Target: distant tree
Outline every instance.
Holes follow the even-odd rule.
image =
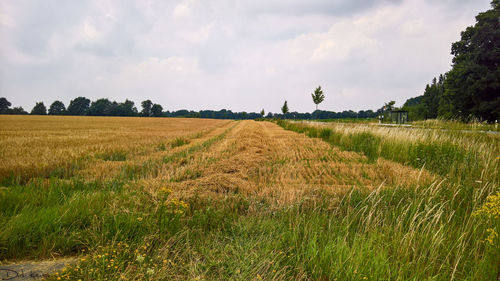
[[[394,108],[395,104],[395,101],[391,101],[389,102],[384,104],[384,111],[390,111],[394,109],[395,107]]]
[[[67,109],[67,114],[70,115],[86,115],[90,105],[90,100],[84,97],[79,97],[70,101],[70,103]]]
[[[416,106],[422,103],[423,97],[423,95],[419,96],[407,99],[403,106],[403,107],[407,107]]]
[[[322,102],[323,102],[325,97],[320,85],[315,89],[314,93],[310,94],[312,95],[313,102],[314,102],[316,106],[316,110],[318,110],[318,105]]]
[[[404,110],[408,111],[408,119],[411,121],[420,120],[425,118],[425,107],[423,103],[423,95],[412,98],[408,99],[407,99],[402,108]]]
[[[266,118],[273,118],[273,113],[272,112],[268,112],[268,115],[267,113]]]
[[[141,104],[142,108],[141,115],[145,117],[150,117],[151,115],[151,111],[153,104],[151,100],[145,100],[144,102],[143,100]]]
[[[116,101],[114,105],[109,99],[103,98],[92,102],[87,112],[87,115],[94,116],[108,116],[113,115],[113,110],[117,105]]]
[[[47,110],[43,102],[37,102],[33,109],[32,108],[31,114],[34,115],[45,115],[47,114]]]
[[[432,83],[427,85],[426,86],[422,100],[424,117],[425,119],[436,118],[438,117],[438,113],[439,105],[443,95],[444,91],[444,82],[445,76],[440,75],[438,80],[435,78],[433,78]]]
[[[286,119],[286,115],[289,111],[288,104],[287,106],[287,101],[285,100],[284,104],[281,109],[282,112],[285,116]]]
[[[19,107],[15,107],[11,109],[9,109],[8,114],[19,115],[26,115],[29,113],[27,112],[20,106]]]
[[[154,104],[153,106],[152,104],[151,111],[151,115],[155,117],[160,117],[162,116],[162,112],[163,110],[162,106],[158,104]]]
[[[113,105],[113,115],[118,116],[136,116],[138,113],[137,109],[134,105],[134,102],[127,99],[122,103],[117,103]]]
[[[55,100],[50,106],[48,112],[49,115],[62,115],[66,113],[66,109],[64,104],[60,101]]]
[[[461,34],[461,40],[452,44],[451,53],[454,56],[452,60],[452,69],[447,73],[444,85],[445,89],[442,101],[439,106],[439,114],[444,117],[460,117],[467,119],[471,116],[491,121],[500,119],[500,20],[500,0],[495,0],[491,2],[492,9],[478,15],[474,26],[467,27]]]
[[[0,114],[7,114],[11,105],[11,104],[5,97],[1,97],[0,100]]]
[[[265,113],[264,109],[262,109],[260,113],[261,116],[264,117]]]

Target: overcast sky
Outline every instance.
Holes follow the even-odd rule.
[[[189,0],[179,1],[143,0],[139,1],[1,0],[0,6],[0,94],[16,105],[30,111],[36,101],[44,101],[47,106],[55,100],[62,100],[66,105],[75,97],[84,96],[93,100],[103,97],[118,101],[133,100],[137,105],[146,98],[161,104],[165,110],[192,109],[230,109],[234,111],[278,111],[286,99],[291,111],[310,112],[315,108],[310,95],[316,86],[321,85],[327,97],[319,109],[338,111],[380,108],[386,101],[395,100],[399,106],[408,98],[420,95],[432,78],[450,69],[451,59],[450,51],[451,43],[459,40],[461,31],[474,23],[477,14],[490,8],[490,0],[358,0],[247,0]]]

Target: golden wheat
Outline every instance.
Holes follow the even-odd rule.
[[[142,154],[150,154],[157,151],[159,147],[167,145],[176,137],[193,135],[216,128],[230,122],[226,120],[147,118],[107,117],[39,116],[0,116],[0,125],[0,180],[10,176],[27,178],[39,175],[45,175],[58,168],[69,169],[71,165],[80,165],[87,163],[86,167],[95,165],[98,169],[104,172],[108,169],[121,164],[113,161],[106,161],[107,157],[113,160],[115,154],[123,158],[118,160],[126,160]],[[89,166],[88,161],[94,163]]]

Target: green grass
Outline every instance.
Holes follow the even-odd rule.
[[[484,151],[484,147],[475,143],[467,149],[457,144],[445,141],[413,141],[409,140],[399,141],[389,137],[382,138],[368,131],[361,132],[343,133],[330,128],[322,128],[304,124],[280,120],[276,123],[285,129],[305,134],[310,137],[319,138],[344,150],[359,152],[365,155],[369,161],[374,162],[380,157],[418,168],[424,167],[428,170],[458,183],[471,184],[479,180],[487,179],[496,183],[500,183],[500,162],[495,160],[495,155],[491,155],[491,151]],[[483,136],[478,135],[479,142],[485,142]],[[492,147],[497,143],[494,139]]]
[[[171,143],[171,148],[173,148],[185,145],[189,143],[190,142],[187,138],[181,137],[176,137]]]
[[[431,129],[456,130],[464,130],[477,132],[478,131],[491,131],[500,132],[500,126],[497,124],[493,124],[485,122],[481,122],[478,120],[473,120],[467,123],[455,120],[431,119],[433,120],[415,121],[410,123],[416,127]]]
[[[374,118],[344,118],[340,119],[324,119],[306,120],[309,121],[323,122],[336,123],[377,123],[378,121],[378,119]]]
[[[112,279],[118,277],[124,268],[135,265],[135,271],[128,273],[129,277],[148,277],[152,279],[171,279],[183,276],[193,279],[198,276],[208,280],[228,280],[270,279],[361,280],[415,280],[495,280],[498,268],[495,263],[500,256],[497,249],[490,247],[482,241],[486,228],[478,219],[470,215],[480,194],[486,190],[451,190],[435,185],[422,190],[409,190],[401,188],[374,191],[350,190],[333,201],[325,194],[321,201],[306,200],[290,207],[274,210],[265,208],[257,212],[251,212],[249,206],[256,203],[236,195],[230,196],[220,202],[194,198],[188,201],[190,207],[185,214],[170,217],[160,230],[158,226],[158,211],[145,209],[140,215],[144,220],[138,221],[138,214],[124,214],[106,217],[94,223],[103,235],[91,237],[90,245],[100,245],[89,248],[90,252],[96,255],[104,251],[98,246],[110,247],[107,252],[118,249],[117,242],[126,242],[133,249],[139,249],[145,258],[143,262],[137,262],[137,255],[130,251],[117,258],[118,269],[105,268],[99,277]],[[102,261],[97,257],[90,257],[86,262],[80,263],[81,271],[71,271],[73,278],[92,279],[98,277],[91,271]],[[174,264],[160,270],[155,266],[166,258]],[[155,268],[154,273],[146,274],[147,270]],[[145,244],[149,245],[146,252],[142,250]]]

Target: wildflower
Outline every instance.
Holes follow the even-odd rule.
[[[147,274],[150,275],[154,274],[154,269],[150,268],[147,269]]]
[[[136,258],[136,261],[140,263],[142,263],[144,261],[144,257],[140,255],[139,254]]]
[[[486,230],[489,234],[488,236],[485,240],[491,245],[495,244],[494,243],[494,240],[498,237],[498,233],[494,230],[496,229],[489,228]]]
[[[137,219],[138,221],[142,221],[144,219],[142,217],[138,217]]]
[[[171,193],[172,193],[172,189],[166,188],[168,187],[163,187],[162,189],[161,187],[161,192],[167,195]]]

